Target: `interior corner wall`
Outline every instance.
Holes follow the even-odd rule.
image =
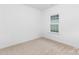
[[[41,12],[38,10],[34,8],[32,8],[26,5],[9,4],[5,5],[7,4],[4,4],[0,5],[0,48],[8,47],[9,46],[20,43],[34,39],[39,37],[40,36],[39,31],[40,33],[40,27],[39,23],[40,17]]]
[[[59,4],[61,5],[56,5],[51,8],[44,11],[43,14],[44,12],[43,18],[44,16],[44,22],[43,20],[44,23],[44,27],[43,25],[44,30],[43,28],[44,34],[44,36],[51,39],[64,43],[68,44],[77,48],[79,48],[79,4]],[[52,15],[56,15],[54,14],[59,14],[59,33],[56,33],[50,32],[50,16]]]
[[[60,41],[60,42],[68,44],[73,46],[79,48],[79,27],[78,29],[79,23],[79,12],[78,14],[79,9],[79,5],[75,4],[77,5],[62,5],[64,4],[60,5],[56,5],[52,6],[52,8],[42,11],[40,11],[34,8],[32,8],[26,5],[9,5],[11,4],[7,5],[3,4],[4,5],[0,5],[0,48],[8,47],[9,46],[20,43],[31,40],[34,38],[38,38],[36,37],[42,36],[55,40]],[[54,14],[59,14],[59,33],[54,33],[50,32],[50,16],[52,15],[56,15]]]
[[[44,26],[43,28],[44,24],[44,18],[43,20],[44,16],[43,18],[44,14],[43,12],[45,11],[41,11],[40,22],[39,20],[40,30],[40,36],[43,37],[44,37]]]

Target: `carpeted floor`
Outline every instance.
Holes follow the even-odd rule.
[[[27,42],[13,46],[6,48],[0,50],[0,55],[67,55],[72,54],[70,55],[74,54],[78,54],[75,48],[72,47],[58,42],[44,38],[41,38],[37,39]]]

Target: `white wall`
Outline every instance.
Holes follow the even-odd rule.
[[[31,40],[34,38],[36,38],[40,36],[44,36],[51,39],[55,40],[71,45],[75,47],[79,47],[79,27],[78,29],[79,21],[79,12],[78,14],[79,9],[79,5],[56,5],[51,8],[44,11],[40,11],[36,9],[30,7],[26,5],[0,5],[0,48],[2,48],[16,44]],[[52,15],[56,15],[54,14],[59,14],[60,18],[60,21],[59,26],[60,24],[59,31],[61,32],[57,33],[51,33],[50,30],[50,16]]]
[[[56,5],[51,8],[44,11],[44,16],[43,14],[44,18],[44,22],[43,20],[44,24],[43,23],[44,27],[43,25],[44,30],[43,28],[44,35],[45,37],[50,38],[54,40],[56,40],[67,44],[71,45],[75,47],[78,47],[79,49],[79,5],[75,5],[77,4],[73,5]],[[51,33],[50,30],[50,16],[52,15],[56,15],[54,14],[59,14],[60,17],[59,22],[59,33]]]
[[[39,21],[40,25],[40,35],[42,38],[44,34],[43,31],[44,33],[43,29],[45,28],[43,28],[44,22],[43,23],[44,19],[43,20],[44,16],[43,18],[44,13],[43,12],[45,11],[41,11],[40,22]]]
[[[34,39],[40,36],[39,31],[40,33],[40,24],[39,26],[40,16],[41,12],[39,10],[29,7],[26,5],[0,5],[0,48],[2,48],[12,45],[20,43],[31,40],[32,39]]]

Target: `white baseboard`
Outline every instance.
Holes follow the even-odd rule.
[[[31,40],[32,40],[40,38],[47,38],[51,40],[57,41],[61,43],[66,44],[73,47],[77,49],[78,47],[79,49],[79,47],[75,45],[64,40],[62,40],[66,38],[60,38],[56,36],[57,37],[53,36],[42,36],[38,35],[38,36],[33,37],[28,40],[19,40],[19,41],[8,44],[1,47],[0,48],[1,49],[15,45],[19,44],[30,41]]]
[[[40,38],[40,36],[37,36],[33,37],[28,40],[21,40],[11,43],[1,46],[0,49],[6,48],[12,46],[19,44],[30,41],[30,40],[34,40],[35,39]]]
[[[79,46],[78,46],[75,44],[70,43],[64,40],[66,38],[63,38],[52,36],[53,37],[49,36],[44,36],[44,37],[49,39],[52,40],[65,44],[73,47],[77,49],[79,48]]]

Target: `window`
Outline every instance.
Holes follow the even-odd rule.
[[[51,16],[51,23],[50,25],[51,29],[50,27],[51,30],[49,31],[54,32],[59,32],[59,15],[58,14],[56,15]]]

